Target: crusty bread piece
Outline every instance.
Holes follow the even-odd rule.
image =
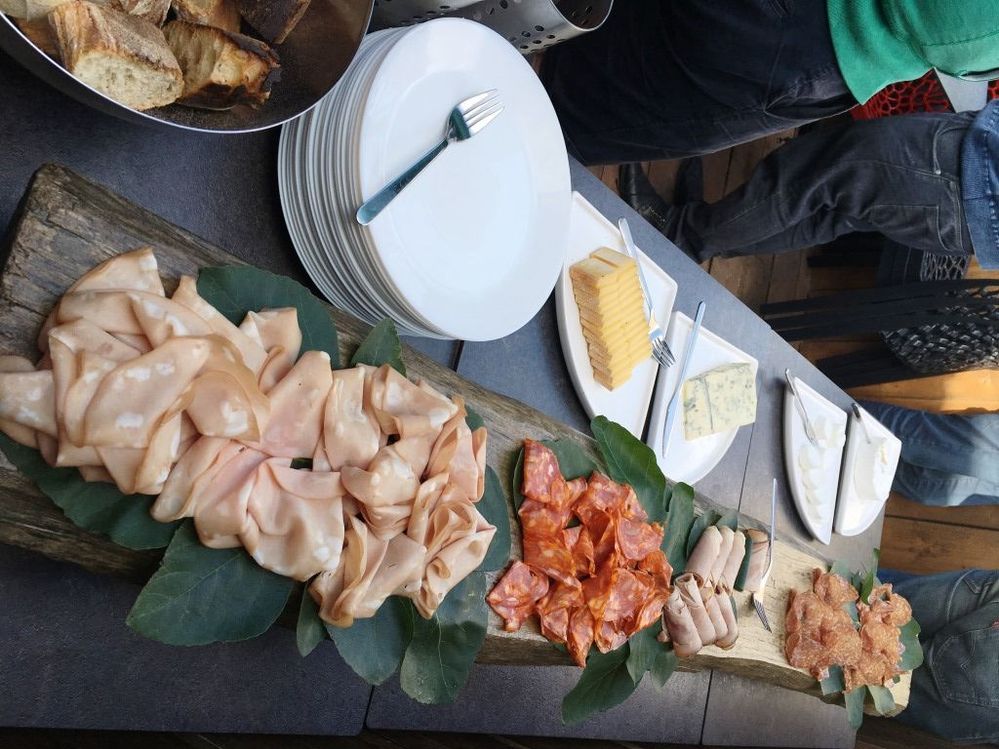
[[[19,29],[32,43],[46,54],[57,59],[59,58],[59,50],[53,33],[47,19],[35,21],[30,21],[19,19],[15,19],[15,23]]]
[[[173,0],[173,7],[179,19],[193,23],[211,26],[230,32],[236,33],[240,32],[241,18],[235,0]]]
[[[146,20],[157,26],[161,26],[165,23],[167,15],[171,6],[171,0],[110,0],[109,6],[127,14],[137,16]]]
[[[243,17],[264,39],[273,44],[281,44],[298,23],[308,8],[311,0],[237,0],[240,12]]]
[[[0,0],[0,11],[16,19],[31,21],[44,20],[52,9],[67,1],[65,0]]]
[[[184,91],[178,102],[190,106],[222,110],[242,103],[258,106],[266,101],[270,94],[271,85],[278,77],[280,67],[277,56],[264,42],[241,34],[229,32],[213,27],[175,20],[165,26],[165,35],[184,73]]]
[[[148,21],[82,0],[70,0],[52,11],[49,18],[64,66],[77,78],[120,103],[140,111],[172,103],[183,92],[183,74],[160,29]]]

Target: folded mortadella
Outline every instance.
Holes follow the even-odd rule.
[[[728,591],[734,590],[735,582],[745,556],[746,546],[746,535],[741,531],[735,531],[732,546],[721,575],[719,581],[725,585]]]
[[[264,309],[259,312],[249,311],[239,327],[242,332],[255,341],[266,351],[267,357],[259,372],[259,382],[261,390],[266,393],[289,372],[299,356],[302,340],[302,333],[298,323],[297,309],[293,307],[284,308]]]
[[[719,637],[714,644],[723,649],[729,649],[733,647],[738,637],[738,625],[734,600],[725,588],[723,584],[720,584],[716,587],[714,599],[718,601],[721,613],[727,630],[725,635]]]
[[[306,351],[283,379],[270,390],[270,416],[258,448],[275,456],[294,458],[312,458],[319,444],[323,428],[325,404],[333,382],[330,357],[325,351]]]
[[[330,470],[338,471],[345,466],[366,468],[379,451],[381,438],[379,426],[370,409],[366,408],[364,399],[366,372],[363,367],[349,368],[332,372],[332,385],[325,405],[322,438],[322,451]]]
[[[687,572],[675,579],[674,584],[679,591],[682,600],[689,612],[702,644],[705,645],[713,643],[717,637],[716,631],[702,599],[699,583],[695,576],[691,572]]]
[[[696,654],[701,648],[703,644],[690,611],[677,584],[670,595],[665,608],[665,623],[669,638],[672,642],[674,651],[677,656],[683,658]]]
[[[730,528],[726,526],[722,526],[718,529],[721,535],[721,542],[718,554],[715,559],[708,580],[708,584],[713,587],[720,579],[732,549],[734,541],[734,531]]]
[[[0,372],[0,419],[20,425],[55,438],[58,434],[55,409],[55,396],[53,372],[48,370],[13,372]]]
[[[157,261],[152,249],[148,246],[116,255],[87,272],[71,285],[67,292],[113,290],[134,290],[164,296],[164,291],[159,274]]]
[[[705,584],[710,578],[711,571],[720,552],[722,537],[717,526],[712,525],[704,529],[699,540],[686,564],[685,571],[697,577],[701,584]]]

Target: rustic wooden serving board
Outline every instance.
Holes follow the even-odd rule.
[[[36,338],[40,325],[55,301],[73,281],[96,264],[120,252],[147,245],[152,246],[169,289],[181,274],[195,275],[202,266],[241,264],[238,259],[64,168],[46,165],[35,175],[13,227],[0,283],[0,353],[15,353],[37,360]],[[162,552],[134,552],[76,527],[0,454],[0,542],[35,550],[56,559],[76,563],[98,573],[110,573],[143,583],[155,568]],[[817,684],[806,672],[790,667],[783,656],[783,615],[789,589],[808,587],[811,568],[827,564],[803,548],[778,542],[774,571],[765,602],[774,633],[767,633],[757,619],[746,594],[737,594],[741,633],[735,648],[726,652],[712,646],[682,663],[683,670],[715,668],[798,690],[818,694]],[[570,438],[592,453],[595,449],[592,439],[515,400],[491,392],[467,380],[416,351],[408,348],[403,355],[409,371],[448,393],[460,393],[484,419],[489,431],[489,463],[508,484],[512,460],[523,438]],[[491,614],[490,627],[479,661],[506,664],[567,664],[567,656],[549,645],[534,627],[526,626],[518,633],[503,632],[498,618]],[[337,309],[329,308],[339,333],[342,360],[347,360],[369,327]],[[908,675],[893,690],[899,710],[908,703]],[[514,554],[519,554],[519,525],[512,519]],[[698,508],[713,506],[709,499],[697,497]]]

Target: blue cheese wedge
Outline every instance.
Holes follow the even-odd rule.
[[[755,422],[757,402],[754,371],[748,363],[734,363],[723,365],[689,379],[683,385],[684,426],[685,438],[690,441]]]

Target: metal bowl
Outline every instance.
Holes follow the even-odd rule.
[[[281,78],[274,83],[270,99],[258,109],[243,105],[221,111],[198,109],[175,105],[140,112],[120,104],[77,79],[57,62],[44,53],[23,35],[10,18],[0,12],[0,48],[44,81],[88,106],[128,121],[162,128],[175,127],[194,131],[220,133],[245,133],[277,126],[310,109],[337,83],[353,59],[368,27],[374,0],[311,0],[308,10],[284,43],[275,47],[281,62]]]

